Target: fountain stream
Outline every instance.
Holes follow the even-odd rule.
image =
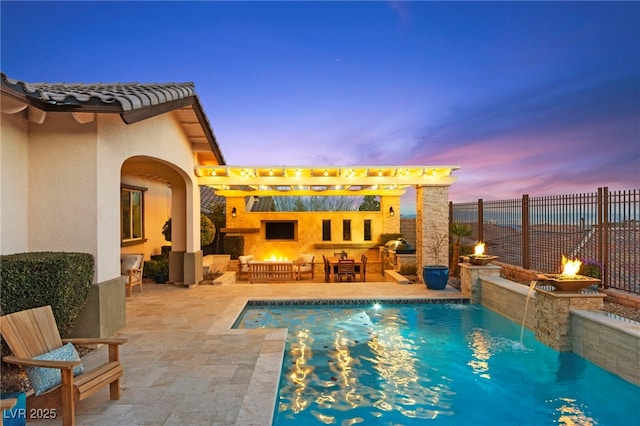
[[[526,319],[528,306],[531,295],[534,290],[536,285],[537,285],[537,281],[533,280],[530,284],[529,289],[526,300],[524,310],[522,322],[521,326],[520,339],[519,344],[520,342],[520,347],[524,347],[523,342],[523,337]]]

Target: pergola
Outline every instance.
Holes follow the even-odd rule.
[[[291,195],[300,196],[319,195],[324,196],[347,195],[403,195],[409,186],[450,186],[456,179],[451,175],[460,166],[199,166],[196,171],[200,184],[212,186],[218,195],[227,197],[250,196],[280,196]]]
[[[382,210],[396,205],[399,209],[399,200],[409,187],[416,187],[416,259],[418,268],[435,261],[435,256],[431,249],[438,236],[448,234],[449,223],[448,210],[448,187],[456,181],[453,172],[461,166],[443,165],[386,166],[374,165],[339,166],[227,166],[214,165],[197,167],[196,172],[200,185],[207,185],[215,189],[216,194],[231,199],[242,199],[249,196],[353,196],[376,195],[380,196]],[[448,247],[440,247],[440,258],[448,259]],[[397,219],[397,229],[387,229],[387,232],[399,232],[399,219]],[[230,218],[231,208],[227,202],[227,213]],[[385,204],[385,200],[392,200],[391,204]]]

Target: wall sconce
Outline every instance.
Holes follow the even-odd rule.
[[[237,212],[236,207],[233,207],[231,211],[231,215],[232,217],[236,217]]]
[[[389,214],[390,216],[394,216],[395,215],[395,211],[394,211],[393,207],[390,207],[389,210]]]

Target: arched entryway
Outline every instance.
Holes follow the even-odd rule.
[[[122,252],[144,253],[147,260],[150,256],[161,254],[162,246],[170,245],[169,260],[169,280],[177,284],[193,285],[202,280],[202,253],[200,249],[200,234],[199,189],[196,181],[187,173],[169,162],[149,156],[136,156],[128,159],[123,163],[121,170],[121,214],[121,236]],[[166,242],[162,233],[162,226],[171,217],[171,243]],[[127,194],[131,194],[131,200],[135,200],[134,196],[141,198],[141,206],[131,205],[128,211],[126,206]],[[134,223],[141,219],[141,224]]]

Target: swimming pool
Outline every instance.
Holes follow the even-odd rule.
[[[287,346],[280,382],[274,425],[326,424],[347,425],[361,424],[402,425],[430,424],[481,425],[544,425],[552,424],[605,425],[629,424],[636,417],[634,401],[640,401],[640,388],[627,382],[572,353],[560,353],[536,341],[531,331],[525,331],[523,345],[519,345],[520,326],[478,305],[444,304],[388,305],[364,305],[248,306],[236,323],[237,328],[289,328]]]

